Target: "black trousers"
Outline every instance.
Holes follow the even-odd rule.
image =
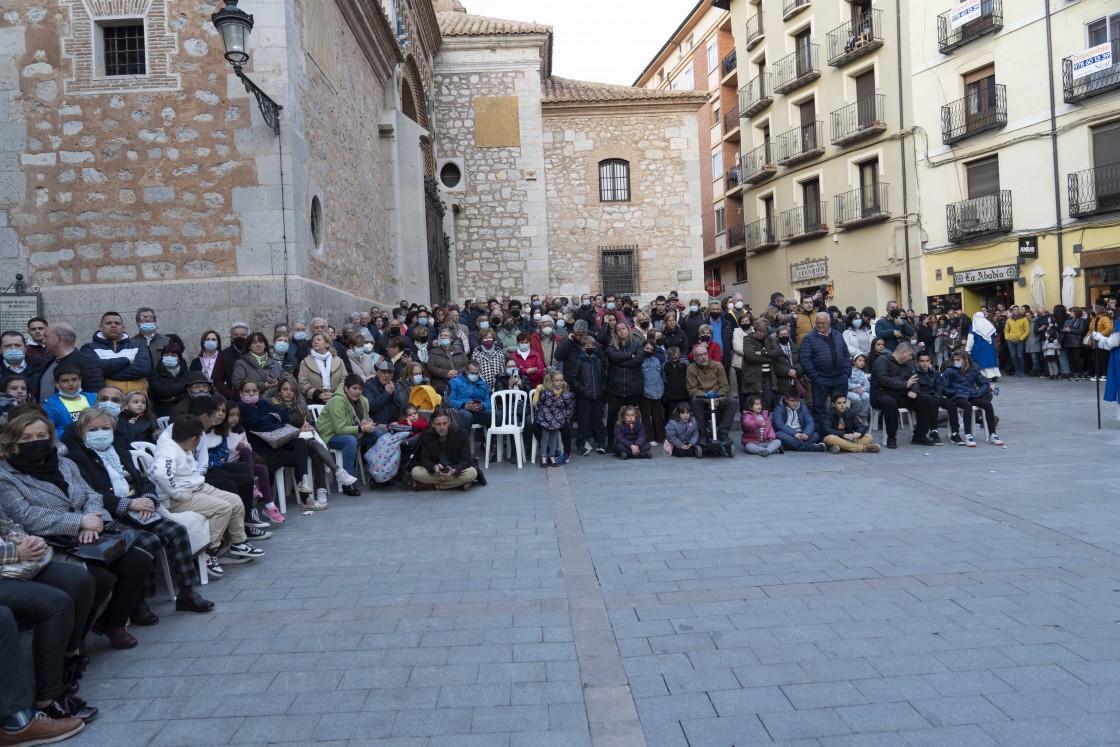
[[[99,618],[105,627],[124,627],[137,601],[142,593],[145,581],[151,572],[153,559],[151,555],[134,545],[126,554],[107,568],[88,563],[87,569],[94,577],[96,585],[95,603],[87,620],[86,631],[91,627],[96,618],[97,610],[104,599],[110,598]]]
[[[0,718],[4,718],[17,712],[32,707],[33,701],[31,681],[24,663],[20,642],[18,626],[13,612],[0,600],[0,661],[4,661],[4,676],[0,678]]]
[[[254,454],[263,457],[271,473],[281,467],[292,468],[295,472],[297,480],[301,480],[307,474],[308,458],[308,452],[305,440],[297,438],[278,448],[274,449],[254,434],[249,434],[249,440],[253,448]]]
[[[872,391],[870,401],[872,407],[882,412],[888,437],[894,438],[897,434],[900,409],[910,409],[915,415],[914,436],[925,435],[935,426],[938,401],[926,395],[920,394],[915,398],[910,398],[903,394],[894,394]]]
[[[252,468],[249,464],[241,462],[231,462],[216,466],[212,466],[207,469],[205,481],[217,488],[237,495],[241,498],[247,517],[249,512],[254,506],[255,502],[253,490],[255,484]]]
[[[66,652],[77,650],[85,633],[84,625],[94,604],[95,592],[94,578],[82,566],[56,562],[48,564],[32,581],[0,579],[0,608],[8,608],[19,624],[34,626],[32,649],[35,674],[35,701],[50,700],[60,695],[63,685],[63,665]],[[22,655],[12,659],[4,658],[6,672],[0,680],[7,680],[13,669],[22,669]],[[1,715],[8,715],[12,710],[5,710]],[[0,704],[5,698],[0,694]]]

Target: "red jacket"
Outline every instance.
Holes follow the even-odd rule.
[[[713,340],[707,343],[709,357],[711,361],[721,363],[723,362],[722,351],[720,344]],[[691,351],[688,352],[688,359],[691,363],[693,360],[693,355]]]
[[[523,377],[527,379],[530,389],[537,387],[543,379],[545,364],[543,359],[540,353],[531,348],[524,360],[521,353],[516,351],[510,354],[509,358],[515,361]],[[536,372],[532,374],[526,373],[529,368],[535,368]]]

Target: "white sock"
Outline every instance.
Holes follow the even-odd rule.
[[[275,509],[276,505],[274,501],[270,501],[265,504],[266,509]]]

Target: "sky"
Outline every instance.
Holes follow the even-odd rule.
[[[554,30],[553,73],[561,77],[627,85],[631,84],[695,5],[694,0],[505,0],[460,0],[470,14],[549,24]]]

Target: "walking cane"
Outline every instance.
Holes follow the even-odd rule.
[[[1099,371],[1098,356],[1096,355],[1097,349],[1092,348],[1093,356],[1094,378],[1096,390],[1096,398],[1097,424],[1098,430],[1102,430],[1101,403],[1100,380]]]

